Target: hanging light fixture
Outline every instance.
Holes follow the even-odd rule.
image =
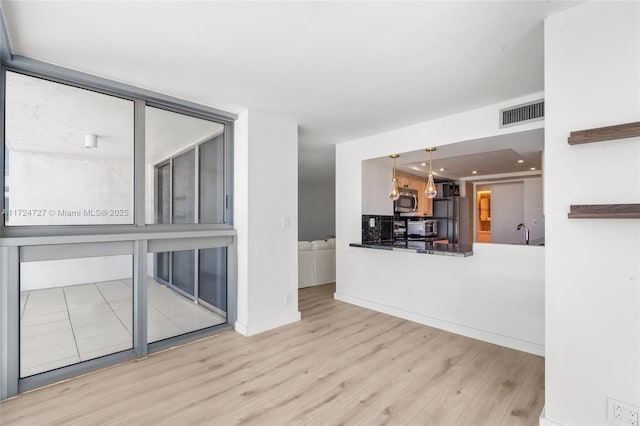
[[[393,159],[393,176],[392,180],[393,184],[392,189],[389,195],[389,198],[393,201],[395,201],[399,199],[400,195],[397,183],[396,176],[396,160],[399,156],[399,154],[393,154],[389,157]]]
[[[424,193],[427,198],[435,198],[437,194],[436,187],[433,179],[432,168],[432,152],[438,148],[432,147],[429,148],[426,148],[426,151],[429,152],[429,172],[427,185]]]

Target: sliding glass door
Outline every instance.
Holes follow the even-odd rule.
[[[171,221],[175,224],[184,224],[195,223],[195,206],[196,189],[195,184],[196,180],[195,171],[195,149],[192,149],[176,157],[172,161],[172,202]]]
[[[176,251],[171,253],[171,279],[170,284],[173,288],[187,297],[195,301],[197,297],[195,283],[195,250],[186,250],[184,251]]]
[[[215,311],[219,313],[226,313],[227,309],[227,256],[226,247],[220,248],[211,248],[198,250],[199,254],[198,283],[198,293],[200,301],[206,304]]]
[[[199,185],[198,190],[199,210],[199,223],[204,223],[211,224],[224,222],[224,142],[223,135],[219,135],[213,139],[204,143],[199,146],[198,155],[199,159],[198,170]]]
[[[156,219],[156,223],[161,224],[171,224],[171,185],[170,187],[171,179],[171,162],[168,161],[155,167],[155,181],[156,185],[155,192],[156,197],[155,198],[156,204],[155,209]]]
[[[224,219],[224,135],[218,135],[210,139],[186,148],[174,155],[163,159],[154,166],[155,188],[155,223],[183,224],[196,223],[222,223]],[[184,298],[199,305],[219,318],[226,319],[227,305],[227,255],[225,247],[155,253],[154,258],[154,281],[163,285]],[[155,337],[173,337],[166,326],[163,332],[149,333]],[[200,319],[208,321],[206,316]]]
[[[235,319],[234,291],[227,292],[227,256],[233,259],[235,252],[232,210],[225,195],[231,192],[233,116],[181,103],[177,100],[109,82],[62,72],[57,68],[48,76],[38,64],[38,76],[17,66],[6,70],[4,62],[0,74],[4,124],[0,129],[0,180],[4,185],[4,197],[0,199],[0,234],[4,243],[0,255],[0,294],[0,367],[0,400],[17,395],[18,391],[31,389],[128,359],[141,358],[154,351],[222,329]]]

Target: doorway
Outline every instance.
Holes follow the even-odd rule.
[[[539,213],[532,207],[541,204],[541,200],[537,200],[538,191],[533,190],[542,182],[539,178],[531,178],[525,180],[476,185],[476,241],[503,244],[524,244],[523,233],[517,229],[518,224],[530,222]]]
[[[491,243],[491,190],[485,190],[483,191],[477,191],[476,196],[477,203],[476,210],[477,211],[476,226],[477,231],[476,238],[476,242]]]

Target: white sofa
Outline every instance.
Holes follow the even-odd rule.
[[[335,239],[328,239],[330,240],[299,241],[298,246],[298,287],[301,288],[335,282]]]

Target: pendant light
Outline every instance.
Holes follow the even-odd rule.
[[[432,152],[438,148],[432,147],[426,149],[426,151],[429,152],[429,172],[427,185],[424,193],[426,197],[431,199],[436,197],[437,193],[436,187],[433,179],[432,168]]]
[[[389,157],[393,159],[393,168],[392,189],[389,195],[389,198],[393,201],[395,201],[399,199],[400,195],[397,183],[396,176],[396,160],[399,156],[399,154],[393,154]]]

